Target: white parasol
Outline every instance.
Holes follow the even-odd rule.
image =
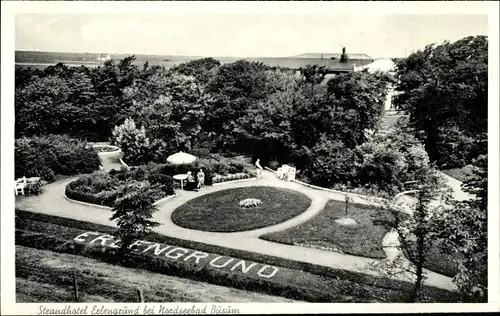
[[[167,159],[168,162],[175,164],[186,164],[191,163],[195,161],[197,157],[193,155],[180,151],[180,152],[170,155]]]

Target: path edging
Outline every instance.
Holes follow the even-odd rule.
[[[63,195],[65,199],[73,203],[75,203],[88,206],[91,207],[95,207],[108,210],[112,210],[112,208],[107,206],[90,203],[84,202],[69,198],[65,193]]]
[[[112,210],[112,207],[90,203],[84,202],[69,198],[65,193],[63,195],[65,199],[73,203],[75,203],[88,206],[91,207],[95,207],[108,210]],[[164,202],[169,199],[174,197],[178,195],[175,192],[173,195],[169,195],[153,203],[153,205],[157,206],[159,204]]]
[[[177,196],[177,193],[172,194],[174,195],[169,195],[153,203],[153,205],[157,206],[157,205]]]
[[[119,161],[121,165],[128,169],[130,169],[130,167],[121,159],[123,158],[119,158]]]
[[[375,200],[382,202],[387,200],[379,197],[364,195],[348,192],[347,192],[321,187],[304,182],[303,182],[299,180],[295,179],[291,181],[294,182],[304,186],[316,189],[338,194],[349,195],[359,197],[366,199],[370,199]],[[268,170],[275,174],[277,173],[276,171],[270,168],[266,167],[264,168]]]

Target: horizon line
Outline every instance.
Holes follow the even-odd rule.
[[[180,53],[131,53],[99,52],[77,51],[52,51],[33,49],[19,48],[15,47],[15,52],[19,51],[23,51],[45,53],[66,53],[89,54],[98,54],[121,55],[126,55],[130,56],[135,55],[158,56],[172,56],[185,57],[216,58],[230,58],[232,59],[239,58],[243,59],[248,58],[291,58],[296,57],[300,55],[307,54],[336,54],[334,53],[322,53],[306,52],[292,55],[282,56],[229,56],[219,55],[221,56],[213,55],[194,54]],[[383,56],[373,57],[366,53],[350,53],[353,54],[364,54],[374,60],[388,58],[386,59],[399,58],[405,58],[404,53],[400,56],[395,56],[389,57]],[[346,54],[349,55],[349,53]]]

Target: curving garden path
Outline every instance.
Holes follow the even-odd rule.
[[[200,192],[182,191],[177,191],[177,195],[158,204],[159,211],[154,214],[154,220],[163,224],[154,230],[164,235],[198,242],[285,258],[291,260],[315,264],[337,269],[346,270],[372,275],[384,276],[407,281],[411,280],[414,276],[399,274],[389,276],[379,269],[374,268],[381,260],[344,254],[313,248],[282,244],[259,239],[260,235],[286,229],[300,224],[317,215],[323,208],[329,199],[344,200],[344,194],[323,191],[311,188],[292,182],[285,182],[276,178],[274,174],[268,171],[263,171],[261,179],[234,183],[222,184],[203,188]],[[311,198],[312,202],[309,208],[302,214],[276,225],[249,231],[225,233],[193,230],[175,225],[171,220],[170,215],[177,207],[198,196],[231,188],[257,186],[269,186],[294,190],[304,194]],[[39,196],[27,197],[16,201],[16,207],[30,211],[117,227],[115,223],[109,220],[111,214],[108,210],[94,206],[76,203],[65,198],[65,188],[68,183],[78,178],[78,176],[63,179],[44,186],[44,193]],[[457,289],[450,278],[426,269],[427,277],[426,284],[440,288],[451,290]],[[107,160],[103,165],[105,170],[121,167],[115,160]],[[388,233],[384,239],[384,244],[396,246],[393,233]],[[393,247],[387,250],[388,257],[399,250]],[[353,198],[353,202],[366,203],[366,200]]]

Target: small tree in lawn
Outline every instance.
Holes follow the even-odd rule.
[[[426,265],[428,253],[431,248],[439,238],[439,227],[436,223],[444,216],[443,212],[449,205],[451,197],[449,190],[444,184],[442,178],[431,168],[429,168],[426,176],[419,179],[415,193],[415,204],[411,207],[411,212],[407,212],[409,206],[394,200],[388,202],[382,207],[391,213],[393,221],[392,226],[399,236],[399,244],[403,252],[409,260],[405,260],[401,253],[394,259],[380,262],[375,265],[376,268],[393,275],[398,274],[404,274],[413,278],[414,282],[414,286],[411,298],[412,302],[421,302],[426,299],[422,296],[422,287],[426,278],[424,267]]]
[[[160,223],[151,220],[154,212],[158,210],[154,204],[154,196],[152,193],[156,188],[145,181],[145,183],[131,184],[126,187],[122,196],[117,199],[112,210],[113,214],[110,220],[116,220],[118,227],[117,236],[120,240],[120,252],[124,254],[128,253],[133,242],[140,239],[151,231],[151,229],[160,225]]]

